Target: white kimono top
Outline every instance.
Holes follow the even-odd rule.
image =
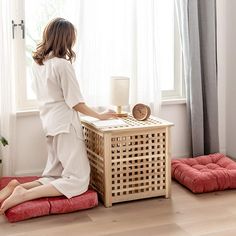
[[[45,65],[39,65],[34,62],[32,67],[33,75],[33,80],[32,87],[36,94],[39,104],[40,115],[46,136],[54,136],[61,133],[68,133],[70,129],[70,125],[74,123],[75,129],[77,126],[77,132],[81,137],[82,133],[81,126],[78,112],[77,112],[72,108],[79,103],[83,103],[84,101],[75,73],[74,69],[70,62],[65,59],[61,58],[54,57],[43,62]]]

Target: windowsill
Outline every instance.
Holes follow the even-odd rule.
[[[30,116],[39,115],[39,110],[35,109],[31,109],[29,110],[20,110],[16,112],[16,116],[19,117]]]
[[[186,104],[186,98],[179,98],[177,99],[165,99],[167,100],[163,99],[161,103],[162,106],[169,105],[175,105]]]
[[[31,109],[29,110],[20,110],[16,112],[16,116],[19,117],[30,116],[39,115],[39,110],[35,109]],[[162,100],[161,106],[162,104],[162,106],[171,105],[177,105],[186,104],[186,99],[182,98],[180,99],[174,99]]]

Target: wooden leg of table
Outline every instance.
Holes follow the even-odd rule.
[[[168,128],[170,127],[166,128],[166,191],[165,198],[170,198],[171,196],[171,154],[170,150],[171,145],[170,140],[171,136],[170,133],[170,128]]]
[[[104,206],[107,208],[112,207],[112,203],[108,201],[104,203]]]
[[[105,146],[104,153],[104,171],[105,175],[104,176],[105,192],[104,203],[105,207],[111,207],[112,205],[112,194],[111,189],[112,185],[111,176],[111,134],[105,134],[104,137],[104,148]]]

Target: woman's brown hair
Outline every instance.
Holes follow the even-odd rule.
[[[35,52],[33,52],[33,58],[37,64],[42,65],[43,65],[43,61],[47,58],[49,54],[53,56],[54,57],[64,58],[71,62],[75,59],[76,56],[72,48],[76,40],[76,32],[75,28],[72,23],[62,18],[55,18],[46,26],[43,33],[43,37],[42,42],[38,44]]]

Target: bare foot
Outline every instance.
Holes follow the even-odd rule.
[[[18,186],[20,184],[17,180],[13,179],[15,180],[12,180],[8,183],[6,187],[3,188],[0,192],[0,203],[2,202],[11,195],[16,186]]]
[[[4,212],[10,208],[19,204],[26,201],[25,194],[27,191],[26,189],[19,185],[20,186],[15,187],[14,191],[12,193],[2,204],[0,210],[0,214],[4,214]]]

